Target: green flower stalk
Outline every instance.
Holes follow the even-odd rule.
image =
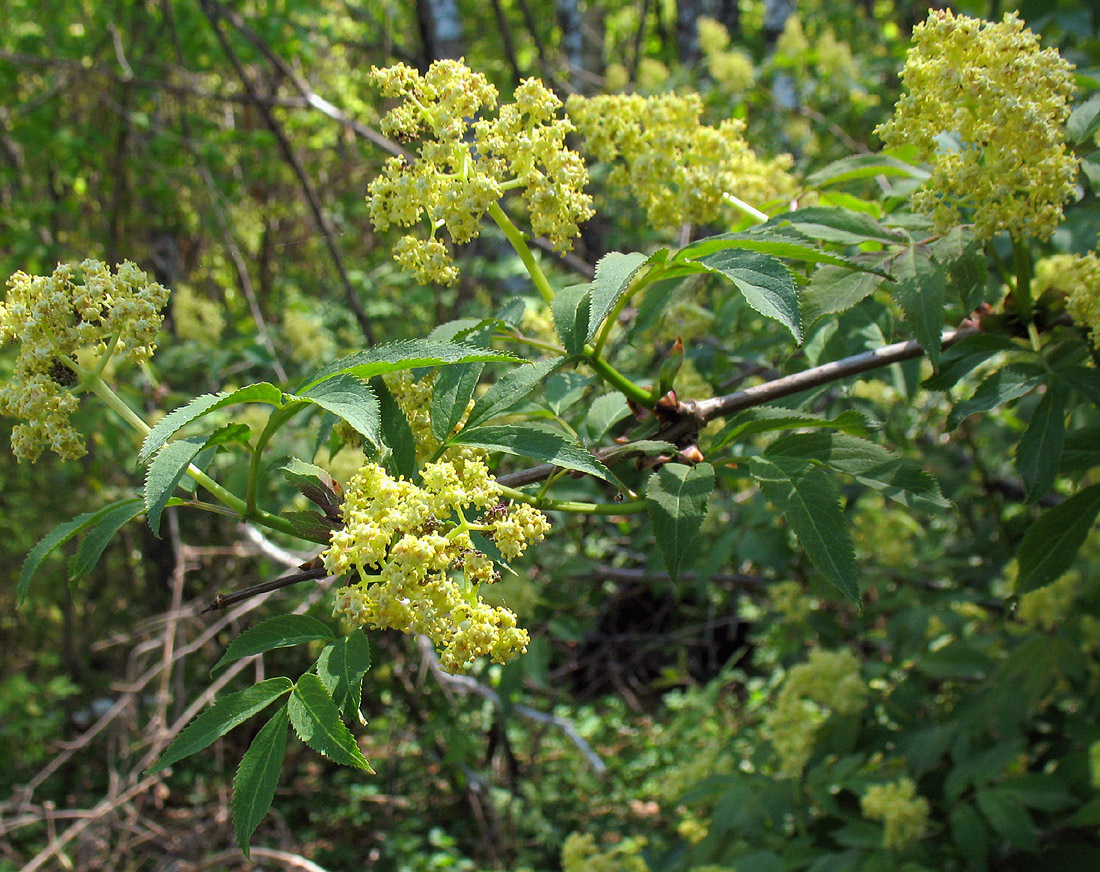
[[[1064,127],[1070,113],[1069,100],[1075,88],[1071,65],[1053,49],[1040,50],[1038,37],[1012,12],[997,24],[934,9],[925,22],[914,29],[913,40],[901,77],[907,93],[897,103],[894,117],[876,130],[887,147],[915,146],[920,159],[932,164],[932,175],[912,199],[915,208],[930,215],[938,233],[961,222],[966,213],[983,239],[1005,230],[1015,238],[1049,238],[1061,220],[1063,206],[1073,195],[1079,161],[1065,149]]]

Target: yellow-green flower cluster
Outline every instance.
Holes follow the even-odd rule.
[[[61,263],[50,276],[32,276],[19,271],[9,279],[7,299],[0,305],[0,344],[19,342],[20,349],[10,381],[0,388],[0,413],[24,420],[12,429],[12,450],[19,459],[34,462],[47,446],[64,459],[75,459],[86,453],[85,443],[69,422],[80,401],[72,390],[80,379],[69,364],[83,348],[106,356],[120,351],[128,360],[139,362],[150,358],[169,292],[129,261],[117,266],[114,273],[102,262],[87,259],[77,268]]]
[[[562,846],[561,865],[563,872],[646,872],[649,868],[641,854],[647,843],[645,838],[624,838],[606,851],[602,851],[591,834],[574,832],[568,836]]]
[[[735,93],[744,92],[752,86],[755,80],[755,69],[751,58],[742,51],[729,49],[730,37],[726,27],[716,20],[702,15],[697,24],[699,45],[705,59],[709,73],[714,80],[727,91]]]
[[[1040,260],[1036,265],[1033,292],[1037,295],[1051,289],[1062,292],[1067,296],[1066,309],[1075,322],[1091,331],[1093,343],[1100,347],[1100,260],[1094,252],[1085,255],[1059,254]]]
[[[706,223],[717,219],[729,194],[757,204],[792,194],[796,185],[786,171],[792,163],[786,155],[765,162],[755,155],[743,137],[744,122],[729,118],[715,128],[701,124],[702,102],[699,95],[664,94],[646,98],[638,95],[570,96],[566,109],[585,140],[585,148],[596,160],[613,165],[608,180],[609,189],[628,188],[644,207],[652,224],[670,229],[685,223]]]
[[[776,750],[780,763],[778,777],[798,778],[811,756],[816,732],[830,714],[849,715],[857,713],[863,707],[866,687],[861,677],[858,660],[848,651],[831,652],[819,649],[812,651],[807,661],[791,669],[762,725],[762,732]]]
[[[478,531],[493,541],[506,560],[520,556],[530,542],[540,540],[550,528],[545,515],[527,504],[505,505],[500,502],[501,490],[481,459],[430,462],[422,468],[420,484],[391,476],[381,467],[368,462],[348,482],[341,511],[345,527],[332,532],[329,547],[322,555],[326,569],[333,574],[357,573],[359,581],[338,590],[334,612],[358,624],[428,636],[439,650],[442,667],[453,672],[464,670],[476,657],[487,656],[501,663],[526,650],[529,634],[517,626],[516,615],[507,608],[489,606],[478,596],[479,585],[500,579],[493,559],[474,545],[470,531]]]
[[[564,145],[573,125],[557,115],[562,102],[537,79],[527,79],[516,89],[513,102],[501,106],[495,119],[477,117],[497,105],[497,91],[482,74],[474,73],[460,61],[442,60],[433,63],[424,75],[405,65],[372,70],[372,78],[385,96],[402,100],[381,119],[382,131],[404,142],[420,141],[414,164],[401,157],[392,157],[368,189],[372,224],[379,230],[425,223],[428,237],[406,234],[395,248],[395,259],[424,282],[454,283],[459,278],[450,251],[440,235],[443,228],[454,243],[466,243],[478,235],[483,214],[509,190],[521,188],[534,233],[547,236],[558,250],[566,250],[579,232],[578,225],[592,216],[590,197],[582,191],[589,178],[582,159]]]
[[[987,239],[1003,229],[1020,238],[1029,234],[1046,240],[1061,220],[1063,204],[1073,195],[1078,163],[1064,144],[1064,126],[1070,112],[1068,101],[1075,89],[1071,66],[1053,49],[1040,50],[1038,38],[1011,12],[998,24],[935,9],[915,30],[902,77],[907,93],[897,102],[894,117],[876,130],[888,147],[915,145],[920,158],[933,164],[932,175],[913,198],[914,207],[930,215],[940,232],[960,221],[966,209],[978,235]]]
[[[867,819],[883,821],[884,825],[883,846],[889,850],[902,850],[925,836],[930,808],[927,798],[917,795],[915,782],[908,778],[902,778],[896,782],[870,786],[861,799],[861,811]]]

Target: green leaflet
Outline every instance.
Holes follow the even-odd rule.
[[[307,401],[342,419],[377,448],[381,446],[380,427],[380,408],[378,398],[367,383],[352,375],[345,373],[339,373],[305,390],[295,398]]]
[[[944,268],[923,253],[918,253],[915,246],[910,245],[897,259],[894,274],[897,281],[890,286],[891,294],[901,307],[914,337],[934,365],[938,367],[941,355],[942,343],[943,313],[947,283],[947,274]]]
[[[207,747],[219,738],[290,691],[294,685],[287,677],[276,677],[261,682],[238,692],[221,697],[211,706],[201,713],[180,733],[161,757],[151,768],[151,772],[159,771]]]
[[[785,408],[769,406],[760,406],[745,410],[731,419],[715,438],[710,450],[716,450],[751,435],[792,429],[813,428],[833,429],[855,435],[864,435],[868,430],[866,419],[859,413],[852,410],[844,411],[832,420],[808,413]]]
[[[270,807],[273,800],[285,754],[289,715],[285,705],[274,714],[256,736],[241,760],[234,779],[232,813],[238,845],[246,858],[250,857],[249,840]]]
[[[877,242],[885,244],[897,244],[906,240],[905,233],[896,229],[888,228],[864,212],[858,212],[843,208],[817,206],[805,208],[779,215],[769,220],[768,225],[780,225],[788,223],[801,234],[816,240],[847,245],[856,245],[867,242]]]
[[[675,580],[680,569],[690,562],[690,550],[697,537],[707,510],[708,500],[714,486],[714,469],[709,463],[702,463],[692,466],[676,463],[671,463],[660,467],[649,477],[645,494],[649,514],[657,542],[670,576]]]
[[[517,361],[512,353],[494,351],[470,345],[434,339],[404,340],[382,345],[341,358],[313,373],[298,392],[310,389],[315,385],[339,373],[343,373],[365,380],[391,371],[476,362],[503,361]]]
[[[1020,440],[1016,453],[1016,469],[1025,483],[1028,502],[1033,502],[1048,493],[1054,485],[1060,464],[1065,438],[1065,400],[1068,392],[1060,382],[1053,380],[1033,412],[1027,428]]]
[[[176,487],[194,459],[205,447],[206,437],[197,436],[183,439],[164,445],[157,453],[147,471],[144,488],[144,504],[149,526],[154,535],[159,538],[161,517],[164,510]]]
[[[590,322],[591,300],[589,285],[574,285],[565,288],[554,297],[551,308],[556,330],[567,353],[572,356],[580,354],[587,340]]]
[[[1041,588],[1057,580],[1070,568],[1077,553],[1093,526],[1100,511],[1100,483],[1082,490],[1054,508],[1047,511],[1027,530],[1017,552],[1018,568],[1015,592],[1022,594]]]
[[[606,467],[586,449],[566,434],[541,423],[520,424],[480,427],[472,430],[468,428],[462,430],[453,438],[452,442],[529,458],[561,467],[590,474],[607,481],[615,481],[614,477]]]
[[[315,618],[305,615],[292,614],[277,616],[266,620],[244,631],[231,642],[221,658],[211,671],[216,672],[229,663],[241,658],[258,654],[277,648],[289,647],[315,640],[331,640],[336,637],[328,626]]]
[[[594,280],[589,284],[591,303],[586,341],[593,339],[604,321],[614,308],[641,268],[650,262],[652,258],[640,253],[609,252],[597,262]]]
[[[1019,349],[1017,344],[1007,338],[993,334],[977,333],[965,337],[942,353],[939,369],[921,384],[928,390],[945,391],[952,387],[965,375],[997,353]]]
[[[144,508],[141,500],[134,499],[115,504],[102,513],[88,528],[69,564],[69,579],[74,581],[86,575],[98,562],[105,548],[123,526],[143,512]]]
[[[222,407],[236,403],[263,403],[281,407],[284,403],[283,391],[268,383],[257,383],[234,391],[200,395],[185,405],[174,410],[156,423],[143,442],[138,459],[140,464],[145,465],[174,433],[187,424]]]
[[[134,506],[143,511],[142,501],[136,497],[114,503],[96,510],[82,514],[71,520],[58,525],[42,538],[30,551],[24,561],[16,588],[17,604],[22,605],[32,580],[43,560],[58,547],[73,537],[95,525],[107,515],[124,506]]]
[[[359,631],[338,639],[323,649],[317,661],[317,674],[331,697],[341,711],[343,718],[350,722],[364,722],[360,709],[363,677],[371,666],[371,652],[366,633]]]
[[[777,440],[766,449],[765,454],[769,459],[779,456],[800,458],[809,461],[817,461],[838,471],[850,475],[901,504],[931,512],[940,511],[952,506],[943,496],[937,481],[914,462],[897,456],[881,445],[855,436],[818,430],[814,432],[787,435]]]
[[[335,762],[373,773],[372,768],[359,749],[351,733],[341,719],[339,710],[319,677],[310,672],[301,676],[295,686],[287,705],[291,723],[300,739],[311,748]]]
[[[494,384],[477,400],[464,428],[464,432],[475,428],[511,407],[529,394],[553,372],[567,362],[567,356],[547,359],[509,371]]]
[[[858,568],[855,561],[853,544],[840,507],[838,493],[829,475],[822,469],[800,458],[777,456],[768,458],[750,457],[750,472],[760,485],[765,496],[785,517],[811,561],[846,598],[859,604]]]
[[[876,290],[883,282],[882,277],[874,273],[858,272],[826,264],[814,272],[809,283],[802,291],[800,303],[805,325],[811,325],[821,316],[845,311],[856,305]]]
[[[1011,400],[1016,399],[1034,390],[1044,379],[1044,372],[1038,365],[1020,363],[1008,365],[988,375],[978,387],[971,398],[957,404],[948,417],[946,426],[948,430],[955,429],[969,416],[990,411]]]
[[[760,314],[778,321],[789,329],[796,341],[800,343],[803,337],[798,292],[790,271],[783,262],[772,256],[752,251],[728,249],[704,256],[692,261],[713,272],[721,274],[733,282],[750,306]]]
[[[904,177],[921,180],[925,180],[930,176],[929,172],[887,155],[878,153],[849,156],[833,162],[808,176],[805,183],[808,188],[821,188],[839,184],[858,179],[872,178],[879,175]]]

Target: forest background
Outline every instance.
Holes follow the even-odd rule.
[[[1095,534],[1096,382],[1084,376],[1063,416],[1070,423],[1047,469],[1023,469],[1017,444],[1052,403],[1012,355],[1017,341],[996,264],[1013,254],[998,243],[952,260],[969,288],[921,335],[910,308],[874,286],[851,302],[802,311],[803,342],[701,279],[684,292],[650,294],[624,313],[624,355],[684,400],[719,396],[874,348],[962,324],[980,301],[991,308],[990,337],[932,365],[916,355],[816,387],[798,406],[885,445],[934,476],[939,485],[907,500],[855,474],[836,485],[858,564],[858,595],[846,599],[791,533],[766,490],[734,470],[714,492],[691,554],[670,559],[657,515],[554,515],[555,529],[492,591],[532,632],[527,654],[505,665],[480,662],[462,677],[443,672],[430,644],[392,632],[370,632],[371,660],[355,735],[375,774],[339,767],[291,741],[271,813],[261,819],[245,860],[231,818],[233,771],[261,725],[252,721],[162,772],[149,766],[215,693],[308,667],[302,648],[279,648],[212,679],[209,673],[235,635],[268,617],[295,612],[331,623],[333,585],[312,580],[209,611],[213,597],[281,575],[310,554],[223,517],[165,508],[161,535],[130,523],[81,574],[54,552],[17,608],[24,557],[56,524],[131,494],[141,479],[131,433],[89,400],[78,415],[90,452],[74,464],[46,454],[34,466],[0,458],[0,869],[718,870],[737,872],[1100,868],[1100,541]],[[417,281],[391,259],[398,232],[373,230],[365,191],[401,144],[379,132],[385,108],[370,68],[462,57],[507,95],[529,75],[566,94],[700,92],[708,124],[737,117],[758,156],[791,155],[790,171],[819,201],[885,221],[921,179],[904,171],[884,185],[876,127],[891,117],[912,29],[928,15],[929,3],[729,0],[310,2],[10,0],[0,13],[0,273],[49,274],[59,261],[133,261],[173,291],[155,359],[126,385],[128,401],[154,415],[202,394],[266,381],[291,386],[331,360],[383,342],[424,337],[440,324],[510,310],[516,331],[554,341],[554,322],[504,235],[491,227],[457,251],[462,277],[452,287]],[[535,251],[556,290],[588,281],[605,253],[675,246],[744,226],[739,212],[704,227],[662,228],[592,169],[598,208],[572,252]],[[1097,249],[1095,125],[1079,116],[1068,137],[1084,161],[1076,195],[1059,230],[1032,249],[1049,368],[1096,369],[1053,297],[1067,292],[1041,263]],[[1081,2],[957,3],[957,11],[996,21],[1012,10],[1076,66],[1077,106],[1100,87],[1100,14]],[[523,411],[566,423],[591,444],[626,430],[628,407],[593,406],[593,376],[559,371]],[[1023,593],[1015,586],[1021,543],[1039,521],[1084,492],[1090,508],[1059,519],[1084,529],[1064,568]],[[301,429],[286,444],[346,482],[363,456]],[[767,432],[757,418],[714,441]],[[974,395],[984,376],[1009,359],[996,386]],[[263,429],[255,405],[233,419]],[[566,497],[592,498],[584,483],[565,484]],[[519,472],[525,463],[505,457],[500,472]],[[841,232],[822,244],[856,245]]]

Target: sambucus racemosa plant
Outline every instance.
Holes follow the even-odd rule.
[[[324,548],[305,572],[342,577],[333,610],[352,625],[426,635],[449,671],[461,671],[481,656],[504,662],[523,653],[529,637],[509,608],[486,604],[479,592],[551,529],[544,512],[648,516],[672,578],[690,562],[712,490],[750,478],[786,520],[815,567],[849,600],[860,601],[859,569],[835,481],[840,473],[916,510],[950,510],[932,476],[871,440],[861,415],[815,415],[805,392],[846,376],[925,354],[938,368],[927,384],[942,391],[986,361],[1006,360],[951,414],[954,423],[1036,392],[1042,396],[1021,437],[1015,463],[1032,501],[1048,493],[1056,479],[1070,405],[1100,399],[1095,354],[1100,277],[1095,254],[1034,260],[1074,194],[1078,162],[1064,140],[1085,141],[1100,124],[1094,102],[1070,114],[1071,68],[1011,16],[991,24],[936,12],[918,29],[903,79],[908,91],[881,135],[897,154],[856,156],[798,181],[784,158],[763,160],[751,150],[736,120],[706,127],[694,95],[572,97],[565,106],[537,80],[525,81],[505,105],[485,78],[455,61],[438,61],[423,75],[403,65],[375,72],[383,96],[396,99],[381,128],[416,152],[390,161],[369,189],[375,229],[407,228],[393,254],[422,283],[458,280],[452,245],[470,242],[491,219],[511,244],[553,317],[553,334],[527,335],[515,307],[439,327],[429,339],[378,346],[324,366],[292,390],[268,382],[201,396],[150,425],[117,395],[107,380],[117,353],[139,364],[150,356],[167,291],[131,264],[61,266],[50,276],[14,275],[0,314],[0,340],[21,346],[13,375],[0,394],[0,412],[22,419],[12,435],[16,456],[33,461],[45,447],[74,460],[84,449],[69,421],[82,393],[93,393],[143,437],[139,458],[148,470],[141,494],[60,525],[28,557],[18,586],[21,600],[44,557],[71,538],[83,536],[70,572],[87,572],[120,527],[142,513],[156,533],[168,505],[220,512]],[[812,329],[876,294],[900,308],[915,340],[820,364],[738,393],[703,399],[683,390],[683,342],[648,371],[619,340],[631,305],[675,296],[692,276],[712,276],[801,344]],[[167,767],[282,699],[242,760],[235,784],[235,825],[243,849],[272,801],[289,725],[312,748],[337,762],[370,769],[345,722],[356,723],[370,653],[363,633],[342,635],[312,618],[286,614],[251,628],[231,644],[220,663],[311,640],[325,643],[315,663],[297,681],[276,677],[220,699],[182,732],[157,765]],[[655,227],[725,223],[732,230],[672,249],[604,255],[590,283],[555,289],[528,245],[526,228],[564,250],[594,212],[585,162],[566,142],[573,133],[591,158],[609,168],[609,183],[634,195]],[[822,652],[804,673],[795,673],[766,725],[788,778],[803,771],[817,726],[831,713],[860,711],[863,689],[847,658]],[[362,444],[370,459],[344,486],[306,460],[292,459],[282,469],[318,511],[281,511],[265,504],[266,453],[278,431],[299,415],[318,410],[336,422],[336,437]],[[1067,569],[1100,510],[1095,484],[1071,496],[1033,527],[1020,548],[1017,593],[1043,588]],[[560,418],[530,415],[522,404],[551,374],[576,367],[590,372],[603,387],[599,410],[605,421],[636,420],[625,444],[604,444],[610,426],[585,426],[586,442]],[[928,806],[904,777],[863,796],[864,816],[884,822],[887,848],[921,837]],[[852,179],[899,179],[889,203],[857,209],[827,194]],[[206,472],[214,455],[241,451],[249,467],[244,492],[234,493]],[[271,408],[259,433],[240,423],[204,428],[212,413],[243,404]],[[555,498],[554,487],[566,470],[595,480],[591,501]],[[499,478],[491,470],[500,453],[540,464]],[[178,489],[186,475],[216,500],[208,503]],[[997,243],[1002,232],[1011,238],[1012,264],[1003,264]],[[489,363],[506,367],[484,391],[479,388]]]

